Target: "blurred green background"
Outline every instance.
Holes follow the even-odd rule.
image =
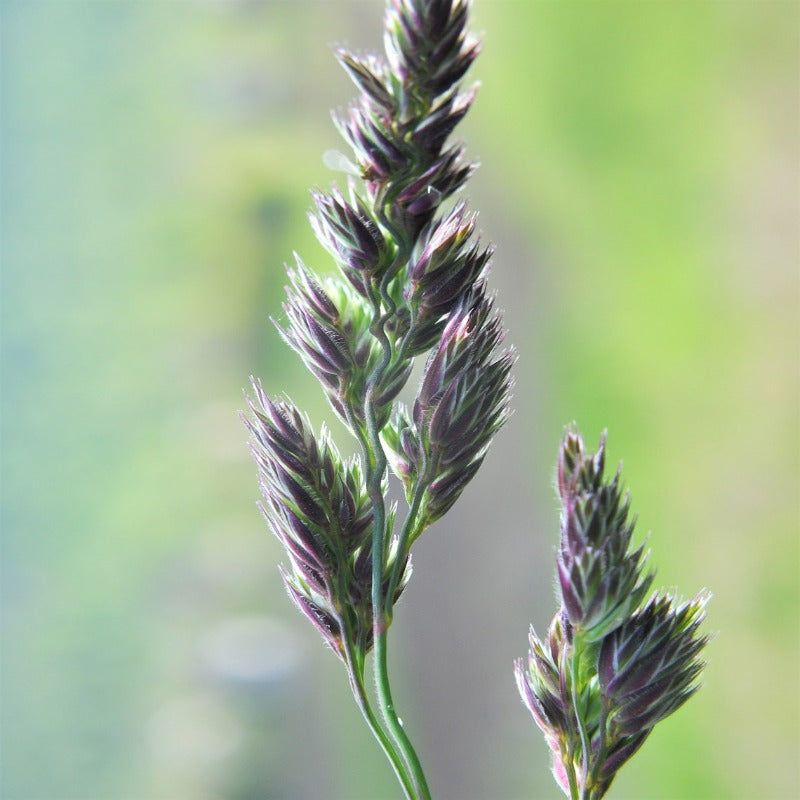
[[[2,674],[0,796],[5,800],[389,800],[399,792],[351,702],[343,671],[284,597],[275,565],[282,557],[255,509],[256,481],[237,414],[250,372],[272,392],[286,391],[319,422],[331,416],[316,385],[284,346],[267,318],[280,315],[284,264],[296,249],[320,271],[332,268],[306,226],[307,188],[336,181],[320,154],[341,145],[327,112],[348,102],[354,90],[331,58],[331,43],[372,50],[380,45],[382,3],[342,1],[5,0],[2,5]],[[510,664],[525,652],[528,623],[544,629],[555,608],[551,574],[558,524],[551,477],[562,426],[575,419],[592,444],[607,426],[611,461],[623,459],[642,538],[649,531],[660,583],[690,595],[705,585],[713,590],[709,627],[716,630],[703,692],[653,734],[610,793],[617,800],[784,800],[799,797],[798,404],[800,12],[795,0],[588,2],[475,0],[475,26],[484,33],[484,52],[471,74],[483,87],[459,135],[483,165],[467,193],[497,251],[492,279],[519,355],[514,415],[463,499],[415,548],[415,573],[396,618],[390,651],[399,709],[422,753],[436,797],[482,800],[558,797],[542,739],[516,696]]]

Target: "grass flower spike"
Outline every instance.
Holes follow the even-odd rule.
[[[619,471],[610,479],[604,476],[605,438],[594,455],[588,454],[578,433],[569,428],[562,441],[558,470],[558,488],[562,506],[561,541],[556,562],[561,605],[543,642],[531,628],[529,658],[516,663],[516,677],[520,694],[553,751],[553,774],[570,800],[600,800],[606,793],[618,770],[640,747],[655,725],[682,705],[696,691],[703,665],[700,655],[709,638],[699,633],[709,595],[705,592],[684,603],[669,594],[658,592],[646,599],[654,575],[645,571],[643,547],[632,549],[633,522],[629,518],[629,498],[621,492]]]
[[[388,635],[395,604],[410,578],[410,548],[418,536],[452,507],[478,469],[497,430],[507,418],[513,355],[502,348],[503,326],[485,286],[491,251],[477,240],[475,218],[462,203],[449,202],[473,172],[461,145],[449,143],[450,134],[468,111],[475,94],[459,85],[478,52],[478,42],[467,30],[468,0],[389,0],[385,19],[384,58],[338,51],[338,59],[361,92],[359,97],[335,123],[352,150],[356,173],[343,188],[312,192],[311,228],[339,268],[336,277],[319,278],[298,258],[290,276],[280,333],[319,382],[331,406],[358,442],[360,455],[343,461],[325,429],[316,435],[308,419],[287,400],[270,399],[255,380],[247,419],[263,497],[262,508],[271,529],[286,550],[288,564],[281,570],[289,595],[345,666],[356,702],[393,768],[406,797],[422,800],[431,797],[421,763],[395,711],[387,668]],[[417,358],[428,353],[424,374],[411,410],[396,402]],[[389,465],[404,485],[409,508],[401,516],[386,500]],[[368,655],[374,655],[375,699],[364,681]]]
[[[398,715],[388,672],[388,638],[397,603],[411,576],[411,548],[418,537],[452,508],[480,467],[495,435],[508,418],[514,351],[503,346],[505,330],[487,285],[491,249],[479,241],[475,214],[454,197],[475,170],[451,135],[470,108],[476,93],[460,86],[480,47],[467,27],[470,0],[387,0],[383,56],[338,51],[336,56],[360,94],[334,122],[353,155],[336,157],[349,168],[345,185],[312,192],[311,228],[334,262],[335,272],[321,277],[295,256],[278,330],[319,383],[333,411],[357,442],[357,456],[343,460],[325,427],[318,431],[290,399],[270,397],[254,379],[245,417],[262,493],[261,511],[287,555],[281,573],[290,598],[344,665],[355,702],[392,768],[407,800],[430,800],[431,795],[420,759]],[[601,800],[621,766],[637,751],[655,725],[682,705],[697,689],[707,637],[700,634],[707,594],[684,603],[665,593],[648,594],[653,580],[644,549],[633,545],[634,523],[619,475],[605,476],[605,441],[590,455],[575,429],[564,435],[558,465],[558,490],[562,507],[557,573],[560,607],[544,640],[531,629],[529,658],[515,665],[521,697],[552,748],[554,777],[571,800]],[[417,360],[425,362],[413,401],[399,402]],[[393,473],[405,492],[404,509],[386,500]],[[375,684],[366,683],[368,665]]]

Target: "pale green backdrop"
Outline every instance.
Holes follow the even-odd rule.
[[[308,409],[317,424],[330,415],[317,388],[280,341],[268,317],[281,315],[282,265],[297,250],[320,271],[332,267],[307,230],[308,188],[336,181],[320,154],[341,145],[327,112],[348,102],[354,91],[331,57],[330,44],[372,49],[380,42],[381,2],[322,0],[5,0],[1,11],[2,61],[2,631],[0,796],[5,800],[390,800],[399,792],[349,699],[344,673],[283,595],[276,567],[281,555],[255,510],[256,484],[237,410],[250,372]],[[551,479],[561,427],[575,419],[592,443],[607,426],[611,461],[623,459],[642,538],[648,531],[659,582],[689,595],[707,585],[714,593],[708,626],[717,631],[702,693],[655,733],[613,786],[615,800],[791,800],[800,796],[798,769],[798,451],[798,218],[800,11],[793,0],[661,0],[580,2],[475,0],[475,23],[486,43],[471,76],[483,86],[460,135],[482,167],[467,193],[496,252],[492,281],[519,356],[514,416],[459,505],[415,547],[415,575],[398,611],[391,652],[399,710],[417,742],[438,800],[520,800],[558,797],[542,739],[516,696],[510,664],[525,651],[528,622],[543,630],[554,609],[552,565],[559,524]]]

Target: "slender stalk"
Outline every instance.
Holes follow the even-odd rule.
[[[356,703],[373,735],[389,761],[396,776],[402,787],[407,800],[415,800],[416,794],[413,781],[400,755],[380,724],[370,702],[366,689],[364,677],[363,660],[356,658],[348,636],[344,642],[347,669],[349,674],[351,688]]]
[[[603,697],[599,721],[598,746],[587,782],[590,790],[589,800],[599,799],[603,794],[597,792],[597,786],[601,769],[606,757],[607,738],[606,731],[608,716],[608,704]]]
[[[396,776],[402,787],[407,800],[415,800],[417,795],[412,778],[409,774],[402,758],[380,725],[378,719],[369,702],[364,683],[358,683],[353,692],[356,702],[368,726],[380,745],[384,753],[390,762]]]
[[[398,552],[401,556],[407,551],[410,538],[415,529],[420,506],[426,489],[425,481],[420,480],[415,489],[411,504],[398,540]],[[391,620],[393,605],[393,597],[402,573],[404,560],[399,556],[394,563],[387,588],[385,613],[387,619]]]
[[[398,747],[402,752],[404,760],[412,772],[417,789],[417,800],[430,800],[431,795],[421,763],[396,713],[392,697],[388,672],[387,657],[387,633],[385,630],[375,636],[375,677],[380,707],[392,735]]]
[[[565,764],[565,770],[567,774],[569,784],[571,800],[580,800],[580,797],[578,785],[574,767],[574,762],[571,753],[568,752],[568,763]]]
[[[389,616],[385,613],[382,587],[385,559],[385,547],[387,540],[385,502],[381,484],[387,467],[387,460],[380,438],[380,430],[377,422],[374,397],[375,391],[392,358],[392,347],[384,329],[385,318],[381,313],[381,301],[371,286],[370,297],[374,315],[371,331],[383,349],[383,356],[370,379],[365,398],[365,415],[367,427],[367,444],[371,458],[366,459],[371,465],[371,473],[367,475],[368,491],[373,507],[372,568],[372,603],[375,658],[374,668],[378,703],[390,733],[401,753],[405,764],[412,773],[418,794],[419,800],[429,800],[430,793],[420,761],[408,737],[396,712],[391,692],[387,657]],[[385,302],[392,303],[386,291],[387,278],[382,282],[381,294]],[[403,253],[398,253],[395,265],[404,257]]]
[[[413,781],[399,753],[381,726],[371,704],[366,688],[364,676],[364,654],[361,649],[354,647],[352,629],[345,616],[340,613],[335,617],[342,634],[345,664],[348,674],[351,690],[357,705],[370,729],[390,763],[395,774],[402,787],[407,800],[415,800]],[[350,409],[348,415],[352,421],[354,432],[360,430],[355,424],[355,420]],[[338,578],[340,584],[344,581],[341,573]]]
[[[577,718],[576,714],[565,714],[566,733],[561,758],[568,780],[570,792],[570,800],[580,800],[580,792],[575,767],[575,755],[577,740],[574,734],[573,724]],[[569,677],[569,670],[566,666],[566,656],[560,663],[564,667],[561,671],[561,695],[565,705],[570,704],[574,709],[574,668],[571,667],[573,674],[569,692],[570,698],[566,698],[566,686],[565,682]]]
[[[374,665],[376,688],[379,706],[390,733],[401,753],[405,764],[412,774],[419,800],[429,800],[430,792],[419,758],[397,715],[392,696],[388,668],[388,625],[390,621],[385,612],[381,588],[385,537],[385,505],[380,485],[382,476],[386,468],[386,458],[379,440],[374,417],[374,406],[368,402],[367,422],[376,461],[376,467],[370,483],[370,493],[373,504],[374,527],[373,532],[373,572],[372,595],[375,661]]]
[[[386,459],[382,446],[375,450],[373,438],[364,437],[361,427],[357,422],[352,407],[347,407],[347,415],[352,429],[361,444],[367,471],[367,482],[373,504],[373,531],[372,594],[376,684],[380,707],[399,749],[389,740],[373,711],[363,681],[363,667],[355,677],[351,672],[351,685],[355,699],[371,730],[389,759],[407,797],[411,799],[430,797],[426,782],[419,760],[394,711],[386,662],[386,626],[389,615],[383,613],[381,588],[384,554],[385,505],[380,485],[386,466]],[[374,417],[374,406],[367,402],[367,419],[372,428],[376,427]],[[383,652],[383,666],[379,667],[381,660],[378,652]],[[387,596],[392,598],[395,582]],[[377,492],[373,486],[373,480],[377,487]]]
[[[373,549],[372,596],[375,660],[374,664],[376,688],[379,706],[390,733],[401,753],[404,763],[413,776],[419,800],[429,800],[430,793],[420,761],[397,715],[391,692],[387,658],[388,644],[387,638],[389,621],[384,611],[382,587],[385,536],[385,506],[381,485],[383,475],[387,466],[386,457],[380,442],[370,390],[367,396],[367,422],[369,443],[372,448],[375,466],[369,485],[369,491],[373,506],[374,523],[372,545]]]
[[[587,790],[588,762],[589,755],[588,746],[588,739],[585,726],[583,710],[580,705],[578,695],[580,650],[578,646],[579,640],[577,636],[573,643],[571,662],[572,679],[571,694],[572,706],[580,737],[581,751],[580,792],[578,800],[588,800]]]

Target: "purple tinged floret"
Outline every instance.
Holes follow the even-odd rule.
[[[507,418],[511,385],[510,372],[514,357],[511,351],[495,352],[503,336],[500,318],[496,315],[482,285],[474,286],[453,312],[443,330],[439,344],[428,359],[411,417],[403,409],[385,434],[390,460],[410,495],[417,484],[426,485],[425,518],[430,524],[449,510],[478,469],[495,433]]]
[[[629,550],[635,522],[628,520],[629,499],[621,493],[619,472],[607,483],[604,477],[605,455],[605,436],[601,440],[597,453],[590,457],[585,453],[582,440],[571,430],[567,430],[561,450],[558,469],[558,486],[563,506],[561,543],[559,548],[558,575],[563,602],[571,624],[578,634],[590,641],[598,641],[620,624],[642,602],[654,576],[644,572],[646,556],[642,548]]]
[[[384,65],[377,59],[373,57],[361,58],[343,49],[339,49],[336,53],[337,58],[356,85],[375,106],[390,116],[394,113],[396,105],[386,81]]]
[[[708,640],[708,636],[697,636],[697,629],[704,618],[708,595],[702,594],[690,601],[678,604],[672,596],[656,594],[602,642],[598,659],[598,675],[602,692],[614,709],[613,721],[620,729],[633,723],[640,729],[650,728],[684,702],[697,688],[695,681],[704,667],[698,656]]]
[[[371,216],[362,201],[356,197],[349,203],[335,187],[331,194],[316,192],[311,194],[316,207],[316,214],[311,214],[309,218],[315,234],[320,243],[330,251],[344,271],[375,273],[385,267],[385,258],[388,246],[384,236],[377,223]]]

